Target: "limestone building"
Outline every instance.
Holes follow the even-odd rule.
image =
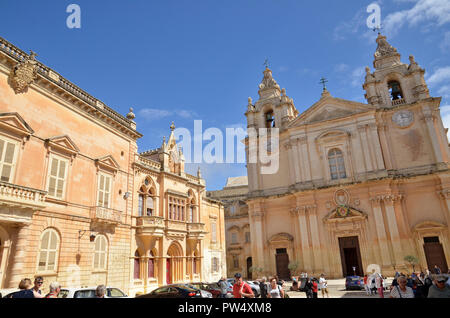
[[[225,272],[223,209],[221,204],[205,197],[205,182],[200,175],[192,176],[184,172],[184,162],[172,136],[155,152],[138,154],[137,140],[143,136],[137,131],[132,110],[125,118],[48,67],[36,60],[36,53],[27,54],[0,37],[0,288],[16,288],[22,278],[44,276],[44,291],[50,282],[57,281],[66,287],[104,284],[120,288],[131,296],[170,282],[201,280],[215,280]]]
[[[229,177],[225,186],[222,190],[207,192],[207,197],[219,200],[223,203],[225,212],[226,250],[227,276],[232,278],[235,273],[241,273],[245,279],[252,279],[255,273],[252,270],[251,238],[248,211],[248,207],[245,201],[248,193],[248,180],[247,176],[242,176],[238,177]]]
[[[410,55],[408,64],[402,63],[396,49],[389,44],[384,36],[378,35],[372,70],[367,67],[363,86],[368,104],[335,98],[325,89],[317,102],[299,115],[292,100],[273,78],[271,70],[266,68],[263,80],[259,87],[259,100],[253,104],[250,99],[246,115],[249,128],[275,127],[280,129],[280,148],[269,151],[279,152],[279,171],[275,174],[260,174],[261,164],[248,163],[248,196],[247,200],[251,238],[251,254],[253,263],[263,268],[266,275],[277,273],[282,277],[289,277],[288,264],[296,261],[299,265],[298,269],[315,275],[325,272],[330,278],[363,273],[374,265],[380,266],[384,275],[393,275],[394,269],[407,271],[408,265],[403,258],[410,254],[420,259],[417,268],[432,268],[436,264],[446,272],[450,259],[449,232],[450,212],[449,145],[439,110],[441,98],[431,97],[424,79],[424,71]],[[247,153],[250,145],[246,141]]]

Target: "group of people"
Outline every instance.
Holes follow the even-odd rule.
[[[58,282],[54,282],[50,283],[49,288],[49,292],[44,296],[41,289],[44,281],[42,276],[37,276],[34,281],[34,285],[30,278],[25,278],[21,280],[18,287],[21,290],[7,295],[7,297],[12,298],[58,298],[59,294],[61,290],[61,286]],[[104,298],[106,291],[106,285],[99,285],[96,289],[96,298]]]
[[[413,273],[410,275],[406,275],[397,272],[391,285],[390,298],[450,298],[450,281],[448,280],[448,276],[442,275],[439,270],[439,274],[434,274],[421,272],[420,274]]]
[[[303,273],[300,275],[299,282],[294,276],[292,286],[290,290],[293,291],[302,291],[306,293],[306,298],[318,298],[318,291],[321,290],[322,298],[329,297],[328,288],[328,283],[326,277],[325,279],[325,274],[321,274],[319,278],[313,277],[308,277],[307,273]]]

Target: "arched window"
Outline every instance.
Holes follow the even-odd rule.
[[[153,278],[155,277],[154,270],[154,255],[152,251],[150,251],[150,258],[148,260],[148,278]]]
[[[144,205],[144,196],[143,194],[139,194],[139,199],[138,206],[139,216],[143,216],[144,215],[143,211]]]
[[[345,169],[344,158],[342,153],[340,149],[335,148],[331,150],[330,150],[328,154],[328,158],[330,169],[331,179],[334,180],[342,179],[346,178],[346,173]]]
[[[38,271],[56,271],[60,241],[58,233],[53,229],[48,229],[43,232],[41,237],[41,241],[40,248],[38,266]]]
[[[107,240],[105,236],[103,235],[98,235],[95,239],[94,261],[94,270],[106,270],[107,258],[108,251]]]
[[[140,256],[138,251],[136,249],[134,260],[134,279],[136,280],[140,279]]]
[[[397,81],[390,81],[389,83],[388,81],[388,86],[389,92],[391,96],[391,100],[394,100],[403,99],[403,93],[399,82]]]

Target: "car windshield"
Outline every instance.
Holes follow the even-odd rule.
[[[116,288],[109,288],[108,287],[107,292],[108,297],[126,297],[126,296],[123,292]]]
[[[93,290],[81,290],[76,292],[75,291],[74,298],[96,298],[95,291],[95,290],[91,289]]]
[[[58,298],[66,298],[68,296],[69,292],[69,290],[61,289],[58,295]]]

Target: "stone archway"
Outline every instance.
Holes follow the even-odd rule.
[[[166,268],[166,280],[167,284],[171,284],[183,281],[184,272],[183,269],[183,252],[182,248],[179,243],[173,242],[169,247],[167,251]]]
[[[293,247],[293,243],[294,239],[293,236],[287,233],[279,233],[274,235],[269,239],[270,255],[274,255],[270,259],[270,267],[269,272],[276,273],[279,278],[286,279],[290,279],[291,275],[290,271],[288,267],[290,261],[294,260]]]

